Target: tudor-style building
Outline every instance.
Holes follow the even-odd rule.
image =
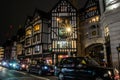
[[[25,52],[24,50],[25,54],[25,59],[27,59],[29,63],[30,59],[31,57],[32,59],[32,53],[33,55],[32,50],[32,17],[31,16],[27,16],[26,21],[24,26],[25,28],[25,41],[24,48]]]
[[[48,13],[42,11],[37,9],[36,8],[32,17],[28,17],[26,21],[25,28],[25,34],[26,32],[25,37],[25,54],[26,58],[24,59],[27,59],[29,61],[33,60],[34,61],[36,59],[40,59],[38,60],[45,58],[50,62],[52,62],[52,58],[48,51],[49,46],[51,42],[50,41],[50,34],[49,21],[49,17]]]
[[[51,45],[50,34],[50,28],[49,23],[50,15],[47,13],[40,10],[36,9],[33,15],[33,19],[32,24],[33,28],[32,29],[33,33],[32,31],[32,46],[33,50],[32,48],[33,52],[33,58],[43,59],[48,60],[46,61],[52,63],[52,56],[50,52],[49,51],[49,46]]]
[[[77,44],[76,46],[77,40],[77,26],[78,28],[77,23],[77,11],[75,7],[67,0],[59,0],[59,2],[52,8],[51,13],[51,35],[52,47],[51,45],[53,57],[54,63],[55,63],[60,60],[60,59],[64,57],[73,56],[77,55]],[[70,33],[66,31],[67,26],[68,27],[72,29],[72,31]]]
[[[79,16],[80,24],[80,28],[82,43],[81,41],[82,45],[81,43],[82,47],[82,49],[81,49],[83,54],[86,55],[88,55],[95,59],[100,63],[102,64],[103,61],[106,60],[106,53],[105,44],[102,34],[102,30],[100,24],[100,18],[101,14],[100,14],[101,12],[99,0],[87,0],[87,1],[84,7],[78,12],[80,12]]]

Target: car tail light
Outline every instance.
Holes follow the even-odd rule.
[[[22,64],[23,69],[25,66],[25,64]]]
[[[116,68],[114,71],[114,79],[116,80],[120,80],[120,77],[119,72]]]

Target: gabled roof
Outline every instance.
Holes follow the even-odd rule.
[[[52,10],[53,10],[63,1],[65,1],[73,7],[75,10],[76,9],[76,12],[77,10],[75,7],[75,6],[72,5],[71,2],[70,2],[67,0],[60,0],[56,3],[55,7],[54,5],[53,7],[50,11],[51,14]]]
[[[32,20],[34,18],[31,16],[27,16],[25,21],[25,25],[24,26],[28,25],[28,23],[29,25]]]

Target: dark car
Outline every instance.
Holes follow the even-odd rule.
[[[36,62],[38,63],[33,63],[28,66],[27,71],[28,72],[32,73],[36,73],[40,75],[51,73],[49,74],[53,75],[54,73],[54,69],[52,65],[49,65],[43,62]]]
[[[9,60],[8,63],[8,68],[11,69],[19,70],[20,68],[20,62],[17,60]]]
[[[27,70],[29,64],[26,60],[22,60],[21,62],[20,60],[20,69],[18,70]]]
[[[56,76],[58,77],[58,80],[66,80],[70,79],[75,80],[114,80],[114,74],[113,69],[109,68],[101,67],[96,61],[91,58],[87,57],[70,57],[66,58],[63,58],[60,62],[55,69]]]
[[[27,70],[29,64],[25,63],[20,63],[19,71],[20,70]]]

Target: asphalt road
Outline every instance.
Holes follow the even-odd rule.
[[[42,77],[35,75],[24,72],[21,71],[11,70],[8,69],[0,66],[0,80],[51,80],[45,77]]]

